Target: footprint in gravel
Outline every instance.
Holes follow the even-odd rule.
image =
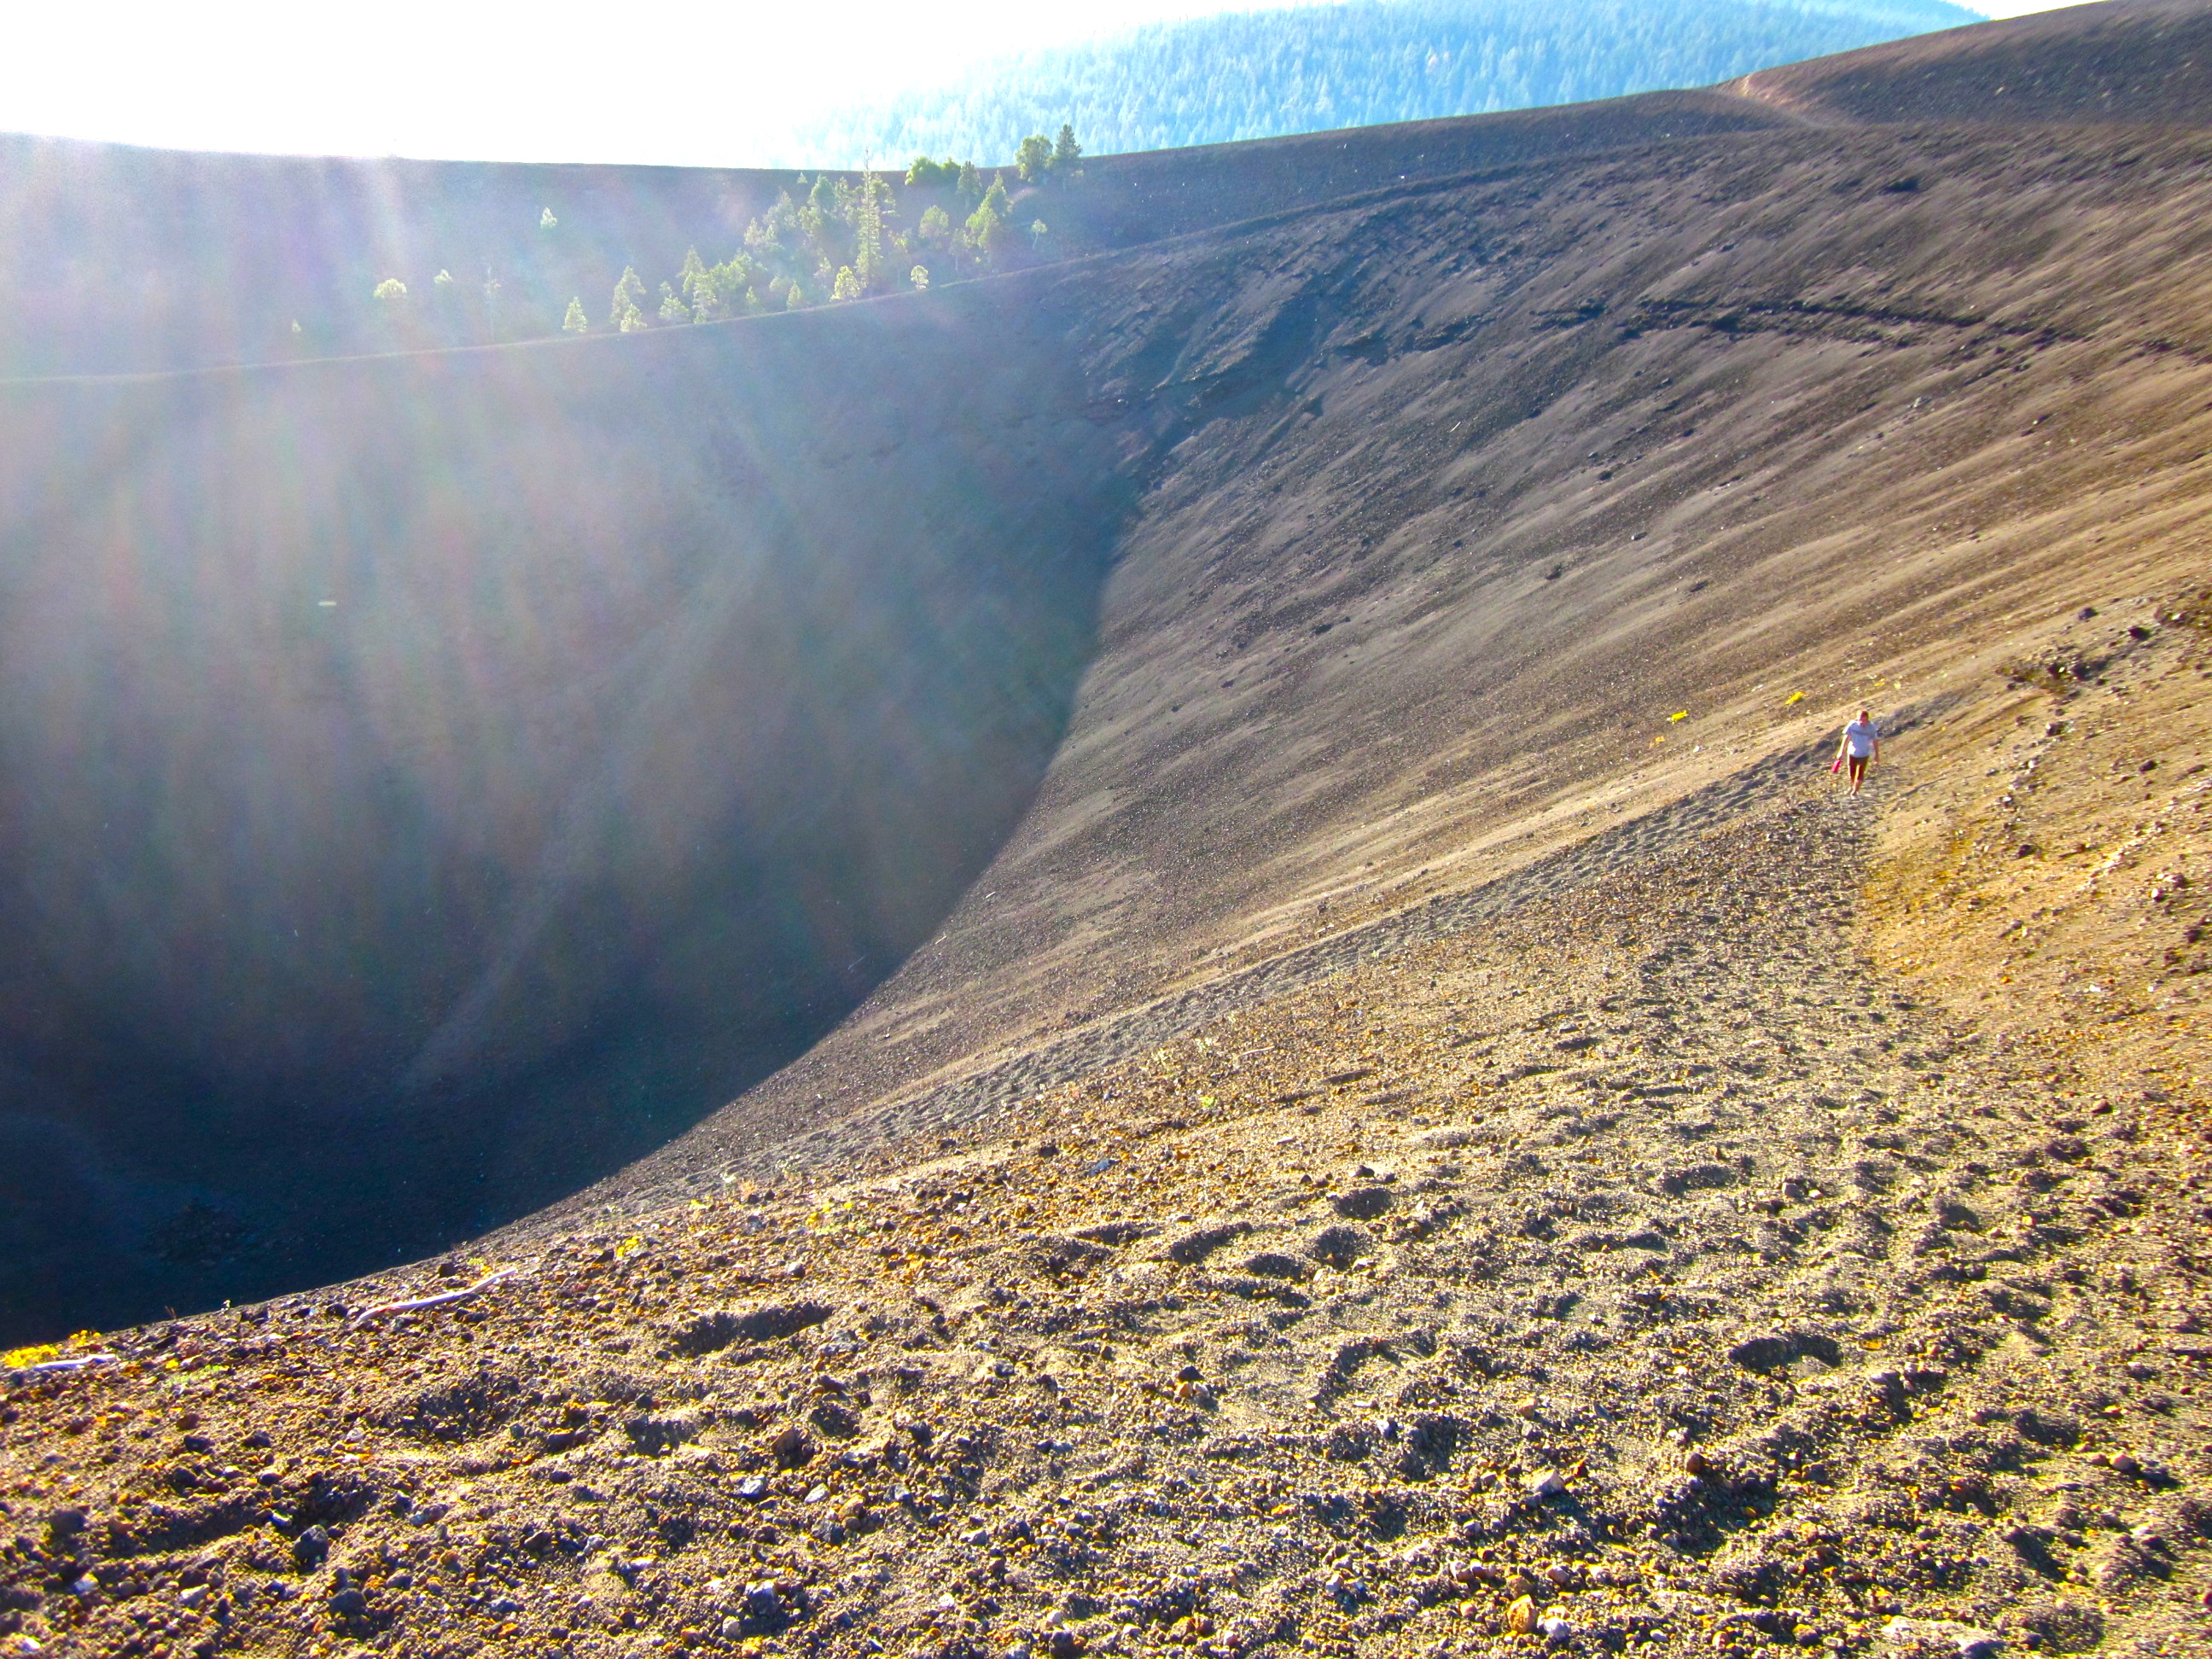
[[[1362,1229],[1350,1225],[1334,1225],[1322,1230],[1316,1235],[1308,1246],[1308,1253],[1316,1260],[1338,1269],[1348,1267],[1352,1262],[1371,1253],[1376,1246],[1372,1237]]]
[[[1331,1202],[1337,1213],[1350,1219],[1370,1220],[1378,1218],[1392,1207],[1395,1200],[1395,1194],[1387,1187],[1366,1186],[1353,1188],[1334,1196]]]

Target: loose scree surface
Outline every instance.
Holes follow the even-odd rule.
[[[349,1224],[352,1264],[442,1241],[605,1176],[445,1258],[336,1288],[19,1352],[0,1419],[5,1634],[58,1652],[1480,1652],[2196,1653],[2212,1639],[2203,1201],[2205,504],[2212,437],[2205,8],[2143,3],[1984,26],[1661,100],[1196,153],[1205,204],[1084,260],[820,313],[571,345],[9,389],[5,587],[7,938],[11,1304],[27,1336],[56,1336],[108,1279],[145,1299],[316,1276],[270,1243]],[[1824,793],[1834,730],[1863,703],[1888,732],[1867,798]],[[1465,165],[1352,168],[1399,144]]]

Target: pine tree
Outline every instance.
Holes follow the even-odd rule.
[[[978,172],[971,161],[961,164],[956,192],[963,203],[973,203],[980,200],[984,193],[984,189]]]
[[[580,335],[587,333],[590,326],[586,315],[578,297],[572,297],[566,312],[562,326],[563,331]]]
[[[686,280],[692,321],[698,322],[712,320],[725,314],[725,290],[719,276],[720,268],[704,268],[696,276]]]
[[[917,236],[923,244],[929,246],[943,246],[949,242],[951,233],[951,219],[942,206],[932,205],[923,213],[917,229]]]
[[[668,282],[660,284],[660,301],[658,312],[659,319],[665,324],[684,324],[692,321],[692,313]]]
[[[1004,221],[987,203],[977,209],[966,222],[966,240],[987,260],[1004,246],[1006,237]]]
[[[641,308],[647,292],[634,267],[626,267],[614,290],[611,308],[610,325],[621,331],[629,332],[645,326]]]
[[[853,270],[863,292],[874,292],[882,283],[884,259],[884,220],[889,207],[889,188],[870,170],[864,170],[862,188],[854,206],[855,255]]]
[[[1034,185],[1042,183],[1052,159],[1053,146],[1043,136],[1033,134],[1022,139],[1018,153],[1017,167],[1022,181]]]
[[[1082,152],[1072,124],[1064,124],[1060,130],[1051,159],[1052,170],[1056,176],[1066,179],[1079,172]]]
[[[831,295],[833,301],[842,302],[862,298],[866,290],[851,266],[844,266],[838,270],[834,281]]]
[[[910,270],[909,281],[912,287],[916,292],[927,292],[930,286],[930,278],[928,270],[918,263]]]
[[[708,274],[708,268],[694,246],[687,252],[679,274],[678,288],[685,299],[696,301],[694,289],[696,283]]]

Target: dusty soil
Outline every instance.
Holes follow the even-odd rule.
[[[2201,1389],[2212,1301],[2199,1255],[2202,1092],[2100,1090],[2045,1036],[1978,1024],[1883,969],[1897,856],[1877,856],[1961,770],[1936,726],[1893,744],[1882,786],[1862,802],[1830,793],[1823,769],[1769,776],[1715,822],[1682,822],[1632,857],[1442,936],[1382,943],[1331,976],[1229,1010],[1144,1053],[970,1122],[930,1122],[772,1186],[750,1183],[498,1260],[514,1275],[442,1307],[377,1316],[372,1305],[468,1285],[494,1262],[472,1260],[117,1338],[81,1373],[20,1379],[6,1407],[11,1619],[58,1652],[1044,1652],[1504,1650],[1522,1644],[1697,1653],[1790,1642],[1819,1651],[2201,1651],[2212,1550]],[[2142,657],[2153,682],[2203,672],[2200,641],[2170,629]],[[1947,901],[1914,914],[1971,928],[1979,911]],[[2055,782],[2051,811],[2094,806]]]
[[[2212,271],[2203,137],[2166,131],[1881,129],[1741,134],[1563,161],[1399,191],[1036,279],[1035,304],[1064,319],[1142,479],[1103,597],[1100,643],[1037,800],[936,935],[836,1034],[699,1130],[580,1199],[578,1212],[719,1170],[824,1124],[928,1091],[1377,914],[1476,886],[1836,727],[1863,698],[1891,708],[1969,685],[2090,603],[2186,587],[2202,572],[2212,352],[2196,296]]]
[[[2012,695],[1993,697],[1929,738],[1923,763],[1935,780],[1905,794],[1881,843],[1868,910],[1875,953],[1890,969],[2008,1039],[2043,1043],[2114,1094],[2202,1095],[2209,1082],[2203,1048],[2207,896],[2199,885],[2212,839],[2206,808],[2212,740],[2201,632],[2208,621],[2202,596],[2131,598],[2087,609],[2034,654],[2006,664]]]
[[[810,1056],[631,1174],[453,1256],[331,1289],[16,1355],[0,1417],[0,1620],[18,1650],[139,1656],[749,1653],[994,1656],[1513,1653],[2199,1654],[2212,1644],[2204,1030],[2204,501],[2212,367],[2203,131],[1983,125],[1758,131],[1542,160],[1204,234],[1009,284],[1034,329],[1061,329],[1097,428],[1139,487],[1069,731],[1025,819],[928,947]],[[1837,795],[1823,757],[1841,715],[1873,701],[1891,734],[1869,795]]]
[[[647,1201],[850,1118],[900,1105],[1409,904],[1472,890],[1831,730],[1856,698],[1924,702],[2112,592],[2177,592],[2200,573],[2212,420],[2212,144],[2203,128],[2119,125],[2100,100],[2039,126],[1961,91],[1933,126],[1864,116],[1887,60],[1852,57],[1857,126],[1721,91],[1216,149],[1097,169],[1140,248],[854,307],[621,338],[0,389],[0,1340],[261,1297],[446,1248],[584,1188],[568,1214]],[[2095,12],[2097,62],[2165,64],[2172,88],[2212,83],[2212,58]],[[2014,34],[1972,30],[1927,49],[1966,64]]]

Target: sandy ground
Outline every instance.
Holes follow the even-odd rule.
[[[2081,608],[2201,580],[2212,350],[2195,298],[2212,266],[2201,135],[2166,131],[1880,129],[1739,135],[1544,163],[1206,236],[1069,274],[1037,304],[1065,307],[1145,479],[1103,598],[1100,644],[1036,801],[938,933],[835,1034],[765,1085],[574,1206],[632,1200],[837,1121],[938,1088],[1387,912],[1483,884],[1833,730],[1863,698],[1894,711],[1968,689],[2006,659],[2042,653]]]
[[[2191,640],[2209,621],[2200,594],[2131,599],[2087,609],[2039,654],[2006,665],[2014,694],[1992,699],[1931,740],[1925,763],[1939,781],[1905,793],[1883,838],[1868,900],[1874,951],[1887,967],[2007,1038],[2043,1041],[2113,1092],[2203,1097],[2209,1079],[2203,1049],[2207,896],[2199,884],[2208,848],[2208,757],[2212,757],[2205,665]]]
[[[1100,164],[1139,246],[926,294],[678,331],[202,376],[9,385],[0,408],[14,468],[0,477],[0,1330],[10,1342],[269,1295],[424,1255],[556,1203],[570,1225],[1001,1067],[1212,985],[1395,910],[1480,889],[1832,731],[1857,702],[1923,706],[2045,645],[2082,607],[2201,582],[2212,448],[2212,144],[2205,127],[2116,119],[2212,106],[2200,13],[2158,0],[1791,71],[1820,111],[1717,91]],[[2023,40],[2046,58],[2026,122],[2005,69]]]
[[[2171,129],[1823,128],[1566,158],[1357,201],[1043,276],[1019,291],[1068,335],[1140,495],[1103,603],[1101,647],[1035,806],[930,946],[817,1051],[657,1160],[461,1254],[350,1285],[16,1355],[0,1413],[0,1638],[28,1653],[215,1656],[781,1654],[996,1656],[1517,1653],[2199,1654],[2212,1647],[2203,984],[2207,738],[2204,137]],[[1892,733],[1868,795],[1837,795],[1822,750],[1863,700]]]
[[[1355,933],[1361,946],[1009,1105],[970,1097],[848,1137],[811,1167],[466,1261],[116,1338],[81,1372],[19,1377],[6,1406],[9,1619],[58,1653],[952,1652],[1723,1650],[1791,1643],[1820,1653],[2201,1652],[2212,1559],[2201,1384],[2212,1353],[2200,1202],[2203,1092],[2177,1063],[2173,1014],[2195,975],[2131,910],[2186,938],[2144,887],[2196,828],[2190,685],[2212,665],[2180,602],[2081,628],[2097,672],[2054,689],[2003,678],[1893,741],[1869,797],[1851,802],[1804,756],[1444,920],[1419,912]],[[2039,856],[2104,864],[2066,910],[2028,943],[1987,893]],[[1966,861],[1960,826],[2020,806],[2026,750],[2040,754],[2027,826]],[[2063,989],[2095,974],[2130,1010],[2091,1038]],[[375,1304],[467,1287],[491,1269],[513,1274],[442,1306],[378,1316]]]

